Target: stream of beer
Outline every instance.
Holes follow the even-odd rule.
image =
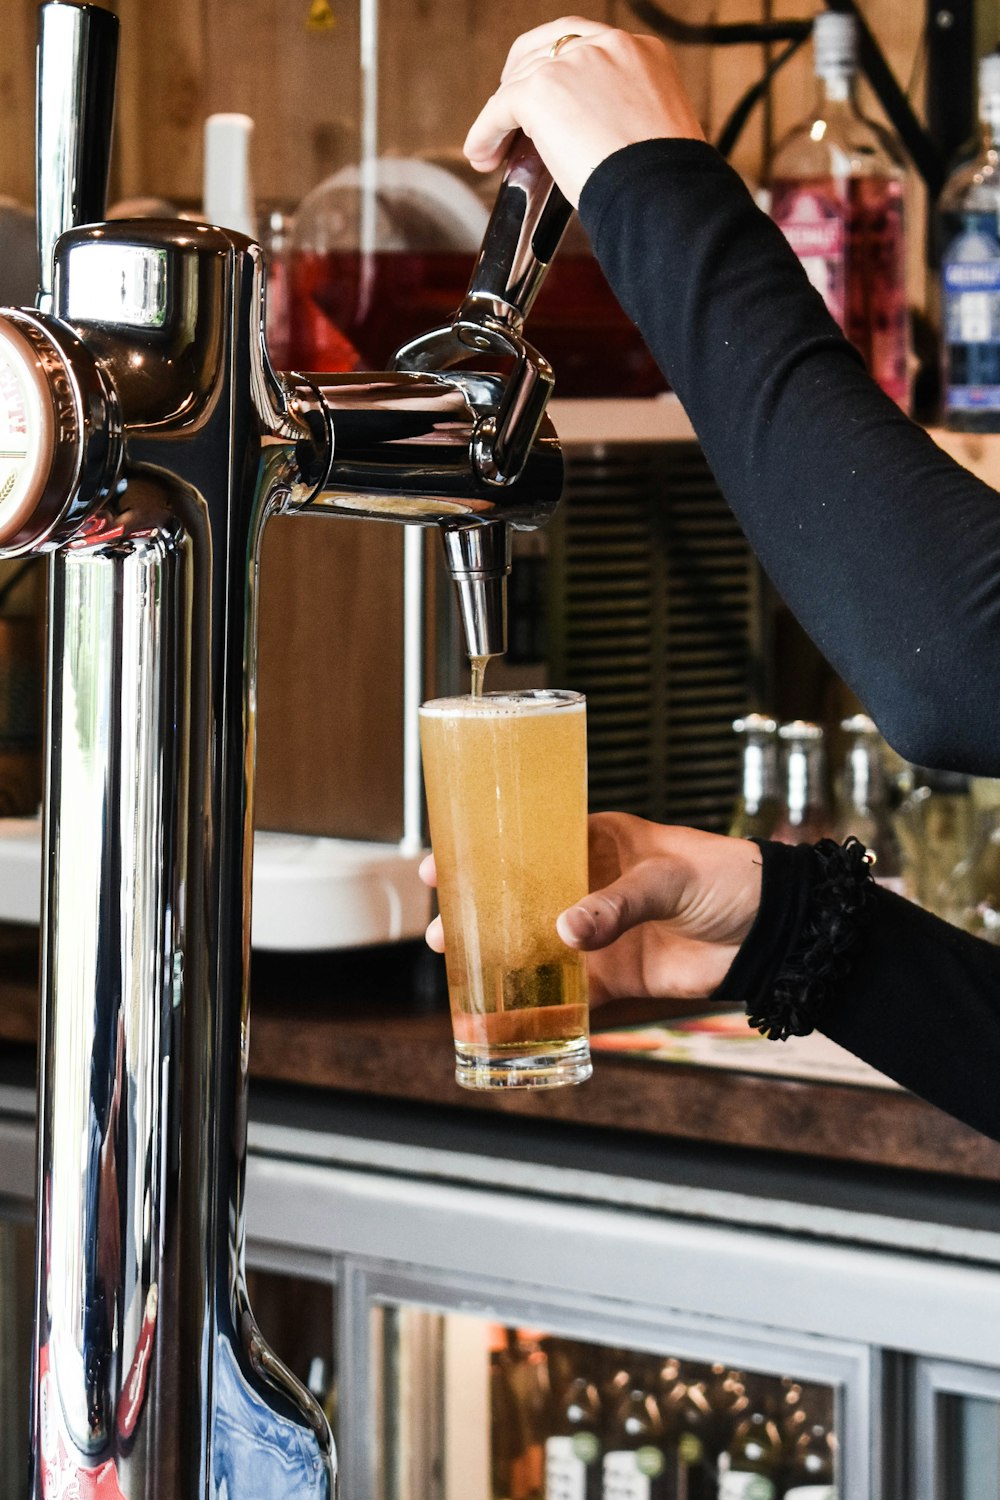
[[[490,659],[489,656],[471,656],[470,660],[471,674],[471,697],[476,698],[482,697],[483,691],[486,667]]]

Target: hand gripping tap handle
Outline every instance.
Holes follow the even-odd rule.
[[[573,212],[530,141],[520,133],[516,138],[505,165],[504,174],[466,297],[454,324],[459,338],[473,349],[485,348],[476,330],[504,331],[511,340],[521,338],[525,321]]]
[[[117,16],[97,6],[66,4],[51,0],[40,7],[37,73],[36,165],[39,262],[39,310],[51,311],[53,286],[53,248],[60,235],[71,228],[104,219],[111,145],[119,28]]]

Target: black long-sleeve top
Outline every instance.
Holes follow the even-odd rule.
[[[760,212],[735,172],[704,142],[660,140],[628,147],[601,163],[584,187],[579,213],[610,284],[637,325],[691,419],[718,483],[780,594],[901,755],[919,764],[1000,777],[1000,496],[949,458],[878,389],[826,311],[780,231]],[[881,890],[846,980],[824,1010],[820,1029],[879,1070],[973,1126],[1000,1140],[1000,951]],[[785,949],[795,938],[784,923],[771,932],[758,922],[746,943]]]

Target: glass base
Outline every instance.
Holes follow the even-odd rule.
[[[592,1074],[589,1039],[583,1036],[569,1041],[532,1046],[490,1047],[456,1042],[456,1082],[464,1088],[479,1090],[558,1087],[586,1081]]]

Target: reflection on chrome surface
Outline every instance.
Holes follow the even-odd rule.
[[[442,528],[475,655],[501,650],[510,525],[535,527],[550,515],[562,487],[559,448],[534,396],[513,442],[517,471],[496,476],[488,434],[524,398],[497,376],[400,371],[371,377],[274,376],[263,349],[263,264],[257,245],[206,225],[153,221],[79,224],[103,213],[117,24],[108,10],[48,2],[41,7],[39,173],[42,282],[38,311],[0,312],[0,389],[5,392],[9,473],[0,490],[0,555],[50,551],[48,698],[36,1307],[32,1427],[32,1496],[93,1500],[332,1500],[337,1485],[333,1442],[323,1411],[262,1340],[249,1306],[243,1264],[249,1021],[248,997],[258,561],[266,521],[280,511],[365,515]],[[522,244],[517,266],[534,264]]]

